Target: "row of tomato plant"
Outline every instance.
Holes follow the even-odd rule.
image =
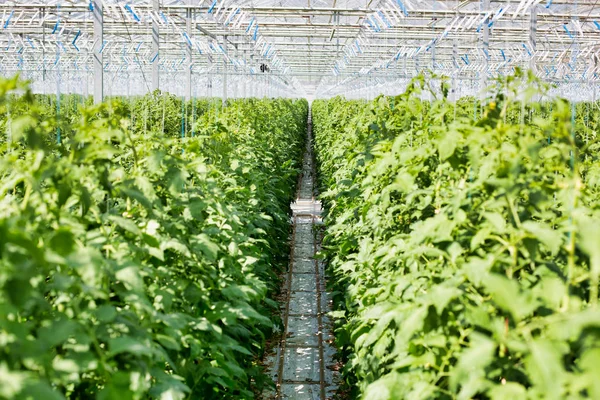
[[[145,95],[125,97],[119,96],[107,99],[112,105],[112,109],[130,120],[132,129],[139,131],[160,133],[169,137],[193,137],[198,133],[195,129],[198,122],[210,115],[213,119],[217,119],[222,107],[221,98],[203,98],[186,101],[182,98],[166,92],[156,91]],[[38,107],[39,116],[54,127],[54,139],[58,141],[58,137],[73,134],[74,123],[80,118],[79,108],[91,106],[93,102],[93,98],[75,94],[48,95],[42,94],[33,94]],[[18,101],[19,95],[14,94],[8,97],[6,107],[0,113],[0,131],[5,132],[10,136],[10,122],[13,116],[18,116],[27,112],[29,103]]]
[[[590,104],[573,105],[565,100],[546,97],[548,87],[519,73],[493,90],[489,100],[479,105],[480,114],[474,121],[472,101],[449,102],[445,90],[433,90],[423,76],[413,81],[403,95],[378,98],[370,102],[335,99],[313,103],[315,145],[326,213],[326,233],[323,252],[333,276],[337,342],[346,361],[345,381],[354,396],[371,400],[398,399],[555,399],[600,398],[600,311],[597,306],[600,269],[600,164],[598,157],[597,111],[590,113]],[[424,91],[431,91],[432,101],[422,101]]]
[[[16,79],[0,81],[0,112],[11,117],[5,124],[11,135],[0,146],[0,399],[197,399],[250,398],[270,381],[263,373],[259,361],[267,339],[277,324],[277,304],[271,299],[277,288],[277,271],[288,263],[289,209],[302,156],[308,106],[305,101],[275,100],[233,101],[218,112],[199,114],[194,137],[181,138],[163,133],[156,125],[148,129],[132,120],[131,100],[114,98],[100,105],[80,104],[69,120],[58,121],[48,98],[36,99],[24,83]],[[64,134],[59,144],[54,137],[59,124]]]

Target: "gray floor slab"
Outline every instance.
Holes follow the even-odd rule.
[[[315,273],[315,263],[313,259],[294,259],[293,262],[292,271],[295,273]]]
[[[293,244],[296,246],[303,246],[315,248],[315,242],[313,238],[311,237],[299,237],[301,238],[296,237]]]
[[[313,292],[317,290],[317,279],[315,274],[293,274],[292,277],[292,286],[291,284],[292,291],[298,292],[302,291],[307,292]]]
[[[317,317],[315,316],[290,316],[288,319],[288,331],[287,346],[294,347],[318,347],[318,333],[319,329]]]
[[[322,206],[314,194],[315,181],[311,147],[308,143],[303,165],[303,170],[298,189],[297,200],[291,205],[294,216],[292,220],[294,228],[292,261],[285,279],[285,288],[290,288],[289,292],[283,291],[285,298],[281,305],[282,318],[285,322],[286,329],[278,346],[266,357],[265,362],[270,369],[269,373],[279,389],[274,393],[264,393],[264,399],[323,400],[331,399],[336,389],[339,378],[337,362],[335,358],[336,350],[333,344],[333,324],[327,313],[331,311],[332,302],[331,297],[326,291],[325,263],[314,259],[322,236],[321,227],[314,227],[322,224]],[[278,376],[281,369],[283,376]],[[325,399],[320,395],[325,392]],[[309,140],[311,134],[309,127]]]
[[[313,229],[312,224],[312,220],[309,220],[304,223],[299,217],[296,222],[296,235],[305,234],[312,234]]]
[[[304,247],[299,247],[294,249],[294,258],[310,258],[314,256],[314,249],[310,247],[306,246],[302,246]]]
[[[284,353],[285,359],[283,374],[283,381],[300,382],[306,382],[319,383],[320,379],[319,356],[319,348],[305,348],[297,347],[295,348],[286,348]]]
[[[292,292],[290,297],[289,312],[290,315],[317,315],[318,311],[317,302],[317,295],[314,291],[312,292]]]
[[[320,400],[320,386],[317,384],[283,384],[281,390],[282,394],[282,398],[286,399],[295,400]]]
[[[302,240],[300,241],[296,241],[294,244],[294,250],[296,253],[299,252],[304,252],[308,253],[306,258],[314,258],[315,252],[315,246],[314,242],[307,240]]]

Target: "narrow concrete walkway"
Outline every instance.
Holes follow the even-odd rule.
[[[265,397],[270,399],[323,400],[331,398],[336,388],[337,373],[335,369],[333,339],[331,332],[331,322],[327,314],[331,309],[331,301],[325,289],[324,265],[314,257],[320,248],[321,236],[321,203],[315,200],[315,170],[312,149],[312,124],[309,110],[307,147],[303,162],[303,169],[299,184],[297,199],[292,205],[293,217],[292,253],[282,293],[283,297],[281,308],[284,331],[276,349],[267,358],[267,364],[272,378],[276,384],[276,393],[269,393]]]

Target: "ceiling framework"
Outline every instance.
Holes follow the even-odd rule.
[[[100,99],[109,87],[112,94],[122,91],[126,83],[129,93],[140,93],[159,88],[190,97],[197,94],[230,96],[269,95],[326,96],[357,92],[371,86],[383,87],[425,71],[452,77],[455,87],[466,86],[460,82],[478,82],[467,86],[481,87],[494,77],[510,74],[516,67],[531,68],[541,78],[563,84],[594,85],[600,75],[600,0],[437,0],[129,0],[78,0],[22,1],[0,0],[0,73],[7,75],[19,72],[31,79],[44,91],[70,83],[73,90],[86,86]]]

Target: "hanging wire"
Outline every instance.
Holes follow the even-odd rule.
[[[182,105],[181,110],[181,139],[185,138],[186,122],[186,101],[184,96],[182,96],[182,102],[181,100]]]
[[[151,89],[143,69],[142,64],[137,54],[136,50],[133,54],[135,60],[139,67],[143,83],[145,84],[148,93]],[[130,43],[135,43],[129,29],[126,17],[125,16],[121,7],[115,7],[119,12],[124,22],[123,26],[125,27],[126,33],[129,39]],[[147,27],[146,34],[147,36],[151,37],[150,23],[147,23]]]
[[[60,57],[60,30],[57,34],[56,50],[57,52],[56,57],[56,119],[57,123],[56,136],[56,140],[57,144],[61,144],[61,130],[60,126],[61,120],[61,80]],[[57,3],[57,24],[60,20],[60,3]]]

